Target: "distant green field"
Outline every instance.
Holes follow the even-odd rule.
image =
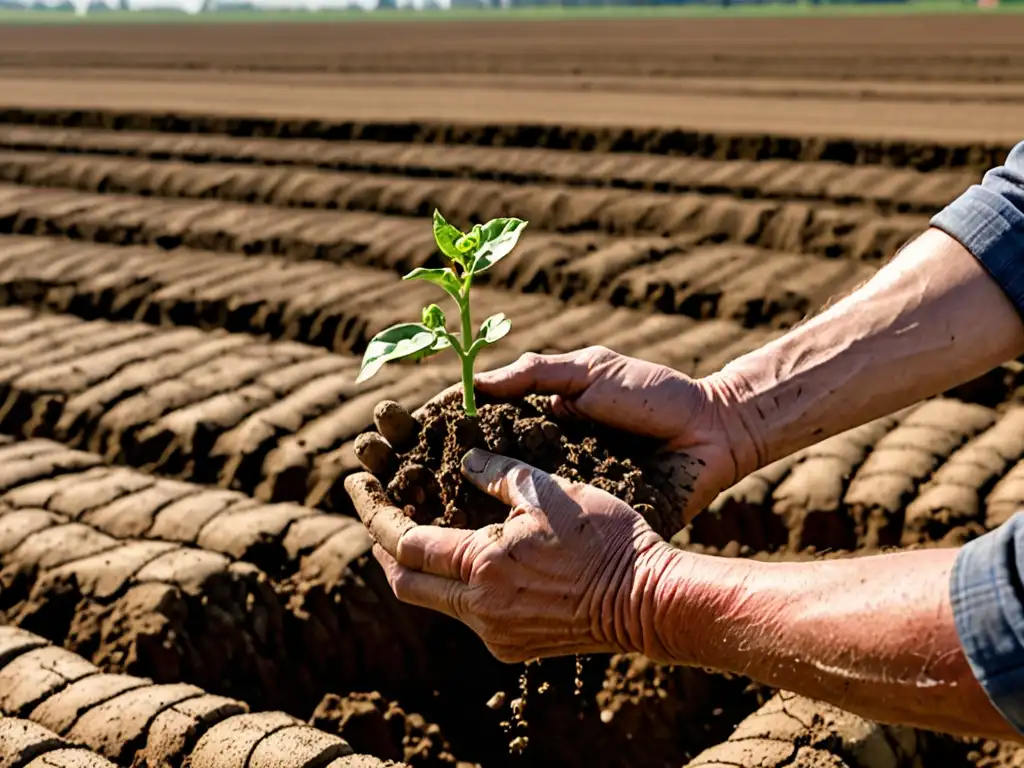
[[[148,10],[128,12],[115,10],[96,12],[84,17],[65,11],[0,9],[0,25],[187,23],[378,22],[419,20],[428,21],[472,20],[497,21],[512,19],[519,21],[540,20],[612,19],[635,18],[797,17],[863,15],[974,14],[1024,13],[1024,2],[1003,2],[999,7],[990,9],[978,8],[974,3],[957,0],[916,0],[902,3],[828,4],[814,5],[807,3],[722,6],[718,5],[662,6],[633,6],[615,5],[580,7],[547,6],[498,10],[461,8],[444,11],[422,11],[404,9],[370,12],[355,10],[325,10],[314,12],[299,10],[226,10],[196,15],[170,10]]]

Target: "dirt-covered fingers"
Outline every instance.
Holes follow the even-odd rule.
[[[393,556],[397,555],[400,540],[409,529],[415,527],[415,523],[399,509],[390,503],[380,480],[371,473],[363,472],[348,476],[344,482],[345,489],[352,501],[357,513],[375,541]]]
[[[395,596],[402,602],[443,613],[454,619],[464,620],[468,614],[466,608],[470,587],[461,581],[423,572],[404,566],[382,546],[378,544],[373,547],[373,554],[380,564]]]
[[[390,481],[397,470],[398,460],[392,445],[380,434],[376,432],[366,432],[357,436],[353,448],[356,458],[364,468],[385,483]]]
[[[514,508],[530,508],[543,509],[557,497],[564,498],[565,494],[572,486],[571,482],[555,475],[551,475],[523,462],[479,449],[472,449],[463,457],[462,472],[477,488]]]
[[[391,400],[386,400],[377,404],[373,412],[374,423],[379,434],[386,442],[390,446],[399,451],[409,448],[416,442],[420,429],[420,424],[409,411],[398,402]]]
[[[370,473],[357,473],[346,478],[345,487],[352,500],[357,512],[376,543],[405,568],[444,578],[455,579],[469,578],[463,573],[464,565],[470,564],[485,540],[474,537],[474,531],[418,525],[390,502],[378,478]]]
[[[381,478],[384,483],[388,482],[397,470],[399,463],[397,453],[409,450],[418,442],[423,417],[429,407],[442,404],[448,399],[461,396],[459,386],[455,385],[444,390],[412,413],[397,401],[385,400],[377,404],[374,410],[373,419],[376,432],[366,432],[357,437],[354,447],[356,458],[366,470]]]

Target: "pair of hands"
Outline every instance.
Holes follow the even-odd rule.
[[[417,525],[389,502],[376,474],[389,460],[388,443],[408,442],[417,414],[399,419],[376,419],[381,438],[365,444],[356,454],[368,471],[347,477],[345,487],[376,543],[373,550],[399,600],[442,612],[469,625],[498,659],[510,662],[577,653],[637,651],[659,660],[687,663],[689,654],[659,637],[655,595],[681,564],[681,553],[658,536],[638,513],[613,496],[589,485],[573,483],[512,459],[474,449],[463,460],[463,473],[477,487],[510,506],[506,523],[473,531]],[[750,468],[751,443],[737,410],[729,407],[728,392],[714,380],[693,380],[671,369],[595,347],[567,354],[546,356],[526,354],[510,366],[476,376],[476,389],[495,397],[514,398],[531,393],[550,394],[556,414],[587,419],[661,440],[665,459],[687,483],[680,495],[688,498],[684,514],[687,521]]]

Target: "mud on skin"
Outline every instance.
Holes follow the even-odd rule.
[[[638,511],[666,539],[682,527],[682,506],[664,473],[657,468],[657,442],[588,423],[553,416],[544,397],[532,396],[511,403],[488,400],[479,396],[478,419],[466,417],[457,397],[425,408],[418,440],[410,449],[398,452],[396,474],[388,479],[387,490],[393,501],[418,523],[448,527],[477,529],[507,519],[508,506],[476,489],[460,472],[461,459],[470,448],[480,448],[519,460],[572,481],[590,484],[609,492]]]

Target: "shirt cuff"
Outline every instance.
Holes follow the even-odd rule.
[[[1020,512],[1000,527],[966,544],[958,554],[951,574],[950,594],[957,633],[972,671],[995,707],[1018,732],[1024,734],[1024,592],[1019,564],[1024,556],[1024,516]]]
[[[977,258],[1002,288],[1024,318],[1024,271],[1021,267],[1024,250],[1024,214],[1006,197],[984,186],[977,185],[972,187],[931,219],[931,225],[945,232],[956,240]]]

